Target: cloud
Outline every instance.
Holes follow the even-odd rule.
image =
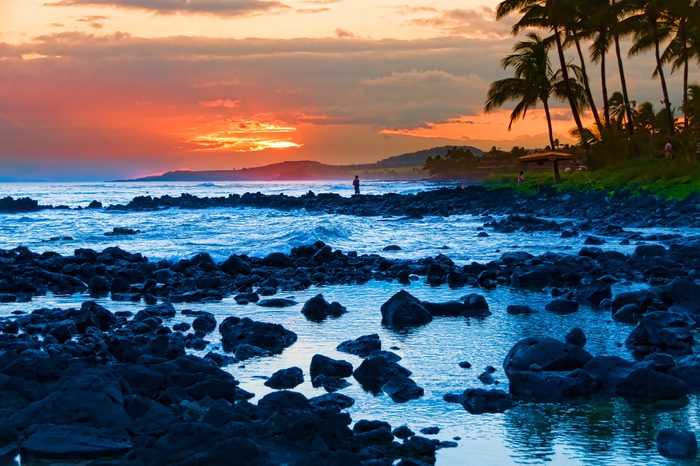
[[[497,21],[495,11],[491,8],[483,6],[478,8],[468,9],[458,9],[438,10],[430,7],[424,8],[402,9],[401,12],[405,14],[418,13],[429,13],[429,15],[408,20],[411,25],[432,28],[437,28],[448,34],[481,39],[494,39],[510,37],[512,26],[506,19]]]
[[[200,101],[199,104],[205,107],[214,108],[228,108],[230,109],[239,107],[241,102],[240,100],[224,99],[213,99],[211,100]]]
[[[315,14],[322,13],[330,11],[330,10],[331,9],[323,7],[325,8],[320,8],[300,9],[296,9],[295,11],[300,14]]]
[[[355,36],[351,31],[339,28],[338,27],[335,31],[335,33],[336,37],[341,38],[354,38]]]
[[[247,15],[257,13],[268,12],[274,10],[290,8],[289,6],[274,0],[155,0],[59,0],[45,3],[48,6],[104,6],[153,12],[160,14],[206,14],[226,17]]]

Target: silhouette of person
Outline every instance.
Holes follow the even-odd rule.
[[[524,172],[521,170],[517,178],[517,183],[518,185],[522,185],[524,183],[525,179]]]
[[[354,193],[356,195],[360,195],[360,182],[359,177],[360,176],[356,175],[353,181]]]
[[[664,152],[666,160],[667,159],[671,159],[672,157],[672,155],[673,147],[670,141],[667,141],[664,147]]]

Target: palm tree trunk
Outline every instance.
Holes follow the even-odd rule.
[[[664,103],[667,113],[670,134],[674,134],[674,121],[671,109],[670,101],[662,64],[660,52],[660,42],[658,38],[656,25],[655,22],[653,28],[655,36],[655,52],[657,63],[657,71],[659,75],[664,99]]]
[[[575,37],[575,43],[581,65],[581,69],[583,73],[584,85],[587,96],[593,115],[595,121],[598,128],[602,128],[602,123],[599,116],[594,100],[591,90],[587,74],[586,66],[581,47],[578,37]]]
[[[684,120],[683,125],[684,129],[687,128],[688,124],[687,106],[688,100],[688,90],[689,68],[689,59],[687,50],[686,48],[684,60],[683,83],[683,102]]]
[[[614,39],[619,71],[624,103],[625,107],[625,112],[627,116],[628,130],[631,136],[634,134],[634,121],[632,115],[632,111],[628,94],[621,51],[620,46],[619,35],[614,33]]]
[[[546,98],[542,98],[543,105],[545,112],[548,127],[548,131],[550,142],[550,147],[553,151],[555,148],[551,118],[548,102]]]
[[[610,126],[610,106],[608,100],[608,95],[606,79],[606,63],[605,52],[601,56],[601,81],[602,93],[604,101],[604,116],[606,128]]]
[[[584,130],[580,117],[579,112],[570,87],[568,71],[558,27],[555,24],[553,27],[556,44],[562,72],[562,77],[564,81],[567,95],[575,123],[580,134],[583,134]],[[587,146],[587,142],[584,140],[582,145]]]

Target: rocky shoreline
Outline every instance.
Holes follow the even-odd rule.
[[[506,311],[514,315],[543,312],[565,315],[583,311],[578,306],[598,308],[611,319],[630,325],[625,344],[632,359],[587,352],[585,332],[574,327],[563,341],[552,338],[527,338],[515,344],[503,361],[495,361],[477,378],[487,387],[466,387],[461,393],[445,393],[444,401],[459,404],[471,414],[500,413],[524,403],[560,403],[619,397],[636,402],[683,406],[689,394],[700,393],[700,357],[694,353],[700,316],[700,240],[672,234],[643,236],[625,229],[634,225],[685,225],[700,218],[700,205],[692,199],[677,203],[627,196],[612,199],[599,193],[556,194],[548,191],[524,198],[511,190],[488,190],[478,187],[461,190],[440,190],[408,196],[364,196],[346,199],[334,195],[280,196],[247,195],[222,198],[137,198],[129,204],[106,209],[146,210],[238,206],[315,210],[360,215],[446,215],[472,213],[506,217],[485,219],[484,231],[554,231],[562,236],[587,235],[584,247],[574,254],[510,252],[489,263],[456,264],[445,255],[409,260],[335,250],[321,241],[261,257],[234,254],[219,263],[204,252],[182,260],[156,260],[115,247],[102,250],[76,249],[73,254],[35,253],[24,247],[0,251],[0,303],[29,302],[48,293],[144,303],[140,312],[113,312],[89,299],[78,309],[41,309],[0,318],[0,418],[0,458],[46,459],[91,464],[169,464],[434,465],[436,450],[457,444],[416,435],[408,426],[392,426],[380,420],[352,420],[345,410],[355,401],[341,392],[352,376],[366,392],[385,394],[398,404],[424,396],[397,354],[383,348],[378,335],[362,335],[338,344],[338,350],[363,358],[358,366],[317,353],[308,368],[290,367],[273,373],[265,385],[276,390],[256,401],[224,367],[235,362],[278,354],[297,342],[296,334],[281,325],[238,317],[235,308],[221,321],[208,311],[176,311],[172,303],[209,303],[232,297],[239,306],[286,307],[297,303],[277,294],[323,285],[356,285],[375,280],[395,281],[407,287],[378,306],[376,320],[396,331],[430,324],[434,318],[495,319],[481,291],[502,287],[549,293],[551,301],[540,310],[521,302],[511,302]],[[664,429],[658,433],[658,452],[667,457],[693,457],[697,449],[694,433]],[[345,305],[316,296],[306,302],[297,318],[320,322],[327,318],[344,319]],[[471,291],[460,299],[446,302],[421,301],[410,294],[410,284],[417,282]],[[653,241],[658,244],[639,244],[630,255],[600,248],[605,241],[591,233],[608,235],[624,241]],[[310,398],[294,391],[307,373],[314,387],[323,387],[328,394]],[[508,379],[508,391],[493,388],[495,366],[501,366]],[[614,283],[646,284],[641,290],[613,294]],[[42,208],[37,203],[4,199],[3,207]],[[222,352],[203,353],[218,330]],[[570,222],[545,221],[542,216],[576,218]]]
[[[463,214],[480,215],[518,215],[544,217],[561,217],[589,219],[594,223],[617,224],[633,227],[665,226],[670,227],[700,224],[700,195],[694,194],[681,201],[664,200],[650,195],[640,195],[631,192],[577,191],[559,192],[548,186],[542,187],[537,193],[531,194],[522,193],[510,188],[491,189],[484,186],[476,185],[463,188],[443,188],[412,194],[391,194],[344,197],[336,193],[309,193],[300,196],[270,195],[259,193],[232,194],[220,197],[200,197],[189,194],[177,196],[164,195],[160,197],[144,196],[135,197],[129,203],[103,206],[102,202],[95,200],[80,209],[102,209],[114,211],[154,211],[172,208],[187,209],[232,208],[246,207],[291,210],[303,209],[310,211],[334,214],[366,216],[395,216],[413,218],[428,216],[446,216]],[[46,209],[71,209],[67,206],[40,205],[36,200],[28,198],[16,199],[8,197],[0,199],[0,212],[31,212]]]

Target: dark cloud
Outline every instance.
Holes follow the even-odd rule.
[[[289,8],[289,6],[273,0],[147,0],[60,0],[46,3],[44,5],[53,6],[105,6],[154,12],[161,14],[207,14],[221,16],[239,16],[279,9]]]

